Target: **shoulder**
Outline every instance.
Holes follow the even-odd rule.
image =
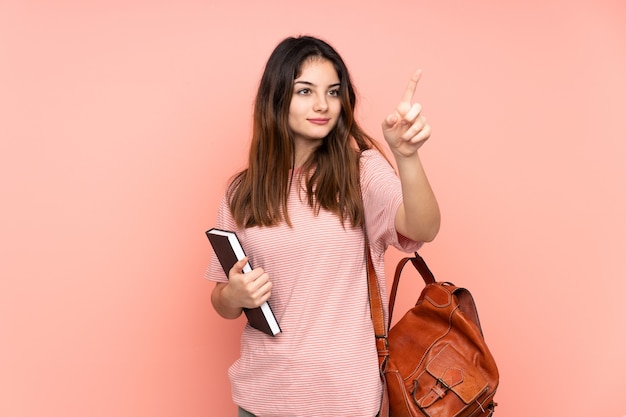
[[[377,150],[371,149],[361,152],[360,165],[362,181],[379,175],[387,175],[391,174],[395,176],[395,172],[393,167],[387,158]]]

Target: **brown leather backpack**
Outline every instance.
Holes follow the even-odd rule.
[[[385,327],[380,294],[370,256],[368,269],[371,307],[376,335],[380,367],[385,389],[380,416],[405,417],[487,417],[493,414],[495,405],[494,397],[499,381],[499,373],[495,362],[485,342],[474,301],[469,291],[447,282],[437,282],[422,258],[416,252],[415,257],[405,258],[398,263],[390,296],[388,323]],[[399,280],[403,267],[408,261],[412,263],[425,281],[426,285],[414,306],[387,332],[392,316]]]

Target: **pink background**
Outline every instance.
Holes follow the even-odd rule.
[[[160,1],[3,1],[0,5],[0,146],[1,215],[0,312],[0,415],[4,417],[234,416],[226,370],[237,354],[241,322],[219,319],[208,302],[212,285],[201,278],[211,248],[202,232],[214,224],[216,206],[229,176],[245,163],[253,95],[264,63],[277,41],[290,34],[313,34],[328,39],[346,59],[361,95],[360,117],[366,129],[379,137],[379,121],[394,108],[414,68],[425,71],[417,92],[434,132],[422,155],[441,205],[443,220],[440,236],[422,252],[438,278],[469,287],[476,297],[484,331],[501,370],[497,416],[625,416],[626,252],[626,4],[623,0],[439,1],[338,1],[300,2],[271,0],[262,2]],[[400,309],[414,302],[421,284],[405,282]],[[389,253],[389,274],[400,255]]]

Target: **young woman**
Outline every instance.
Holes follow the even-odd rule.
[[[431,134],[419,104],[411,104],[420,73],[414,74],[398,106],[382,123],[382,132],[397,165],[396,173],[375,141],[362,130],[354,117],[356,96],[347,68],[338,53],[327,43],[317,38],[304,36],[284,39],[271,54],[260,82],[254,109],[252,140],[247,168],[234,177],[219,208],[216,227],[236,232],[255,270],[242,274],[245,259],[230,269],[228,280],[214,254],[205,276],[216,283],[211,299],[215,310],[223,317],[233,319],[241,315],[243,307],[254,308],[268,300],[283,331],[273,338],[246,325],[241,340],[241,356],[229,369],[233,399],[240,408],[240,416],[278,417],[297,416],[377,416],[381,399],[381,386],[368,297],[364,231],[366,231],[375,268],[384,291],[384,253],[389,244],[405,252],[414,252],[424,242],[433,240],[439,230],[440,216],[437,203],[421,164],[418,151]]]

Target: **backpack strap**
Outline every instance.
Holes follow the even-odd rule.
[[[407,262],[410,261],[422,277],[426,285],[438,283],[424,260],[416,251],[415,256],[403,258],[398,264],[395,271],[394,280],[390,295],[389,310],[389,327],[391,324],[391,320],[400,277],[403,269]],[[482,330],[475,302],[468,289],[457,287],[450,283],[443,284],[449,286],[452,293],[456,296],[460,309],[478,328],[483,335]]]
[[[385,372],[389,356],[389,349],[387,328],[384,321],[384,309],[380,289],[372,259],[368,240],[366,235],[365,242],[365,246],[367,265],[368,288],[372,320],[374,327],[379,366],[379,372],[383,383],[383,387],[380,411],[378,417],[389,417],[389,401]]]
[[[389,317],[388,326],[391,326],[392,315],[395,303],[396,296],[400,278],[403,269],[407,262],[410,260],[423,279],[426,285],[436,283],[434,276],[421,256],[416,251],[414,257],[406,257],[400,260],[396,268],[392,288],[390,293],[389,310]]]

